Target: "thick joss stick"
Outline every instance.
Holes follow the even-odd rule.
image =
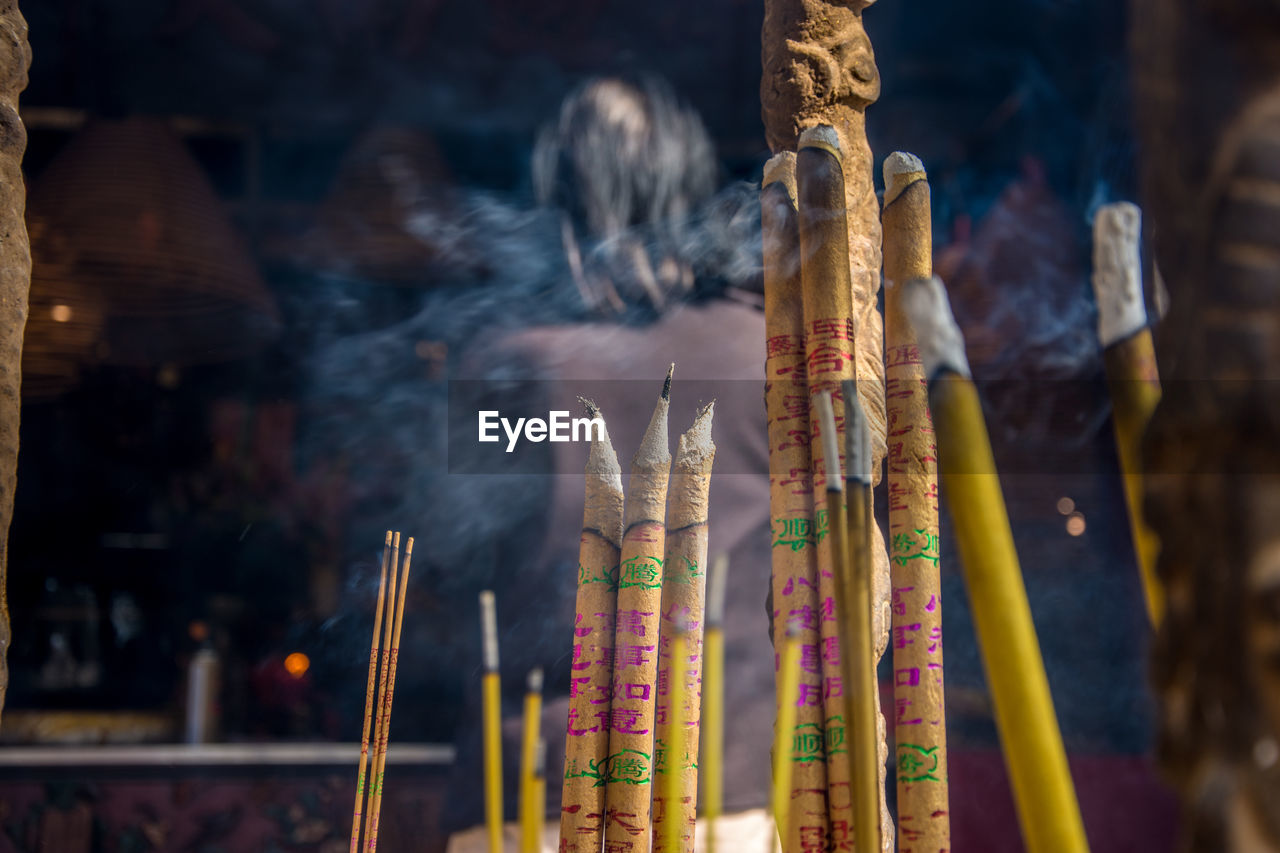
[[[494,592],[486,590],[479,594],[481,617],[483,666],[482,685],[482,710],[485,811],[489,853],[502,853],[503,813],[501,739],[501,698],[496,610]]]
[[[375,715],[373,750],[371,758],[370,779],[365,810],[363,834],[366,846],[371,838],[373,805],[377,780],[377,757],[381,742],[386,719],[384,711],[387,697],[387,686],[394,629],[394,619],[400,552],[400,534],[397,530],[393,535],[392,556],[389,568],[388,586],[382,650]]]
[[[667,426],[671,377],[669,372],[661,395],[632,463],[625,509],[625,524],[619,571],[614,652],[614,674],[611,712],[601,719],[609,724],[609,749],[604,768],[606,804],[605,848],[640,853],[648,849],[651,818],[656,681],[665,534],[665,509],[671,458],[668,447]]]
[[[711,565],[707,578],[706,623],[703,652],[704,672],[702,699],[702,757],[699,774],[703,785],[702,801],[704,818],[706,822],[706,853],[716,853],[717,821],[723,811],[724,683],[724,619],[728,556],[720,553]]]
[[[684,849],[683,836],[689,835],[688,849],[692,850],[692,830],[685,832],[686,825],[679,807],[684,789],[683,773],[671,771],[682,769],[685,764],[686,743],[696,743],[685,728],[679,710],[686,703],[687,682],[678,666],[670,670],[667,682],[667,695],[669,713],[663,746],[663,763],[667,766],[660,776],[659,796],[654,799],[662,804],[655,806],[655,850],[671,851]],[[689,646],[685,620],[678,614],[666,642],[670,662],[678,662],[689,657]],[[675,814],[666,813],[675,806]]]
[[[898,822],[901,831],[913,838],[919,850],[943,850],[951,847],[944,691],[939,540],[937,455],[926,380],[914,332],[901,309],[901,283],[932,276],[931,196],[924,165],[913,155],[896,151],[884,161],[885,196],[882,216],[885,287],[885,343],[887,414],[894,445],[887,464],[892,630],[918,639],[893,646],[894,704],[903,710],[895,724]]]
[[[810,468],[809,409],[795,178],[795,153],[783,151],[765,165],[761,195],[761,207],[766,336],[765,397],[768,426],[770,479],[772,636],[779,645],[792,618],[802,617],[798,627],[802,648],[824,648],[817,615],[821,613],[814,520],[814,495]],[[825,719],[821,700],[824,672],[818,667],[800,672],[802,688],[813,699],[797,709],[791,808],[797,819],[789,825],[790,836],[783,839],[784,851],[800,850],[803,845],[802,832],[821,839],[828,836]]]
[[[605,792],[603,771],[608,751],[613,669],[614,626],[619,558],[623,524],[623,492],[620,467],[602,415],[593,402],[583,400],[589,415],[602,425],[592,433],[586,470],[584,516],[580,543],[571,680],[565,750],[560,828],[560,850],[566,853],[597,853],[602,848]]]
[[[951,512],[985,672],[992,693],[996,722],[1028,853],[1069,853],[1088,850],[1080,812],[1065,754],[979,399],[970,375],[962,335],[952,315],[942,283],[936,278],[905,283],[902,297],[904,310],[917,333],[937,435],[941,487]]]
[[[782,840],[784,853],[792,853],[800,848],[787,848],[785,840],[791,836],[791,805],[793,782],[795,739],[786,734],[794,729],[798,707],[802,702],[800,677],[802,645],[796,631],[789,625],[781,644],[780,661],[777,672],[778,686],[777,722],[773,747],[773,780],[771,802],[779,838]]]
[[[696,821],[700,695],[702,675],[702,636],[704,623],[709,494],[715,446],[711,436],[714,402],[699,409],[692,427],[679,438],[669,486],[661,612],[660,652],[656,718],[659,725],[655,753],[663,758],[654,765],[659,778],[676,777],[674,785],[659,785],[655,792],[655,850],[661,853],[692,853]],[[676,633],[682,633],[687,653],[677,656],[670,644]],[[671,838],[680,838],[678,847],[666,846]],[[675,694],[676,685],[682,689],[678,702]],[[672,791],[678,792],[675,800],[668,799]]]
[[[832,127],[819,125],[802,132],[796,160],[796,174],[807,373],[814,500],[815,508],[823,506],[828,484],[820,450],[821,438],[817,418],[817,402],[824,391],[830,393],[839,407],[836,442],[837,454],[842,450],[843,411],[841,381],[855,378],[853,304],[844,180],[838,137]],[[846,741],[845,698],[835,607],[835,557],[828,510],[819,508],[815,513],[818,591],[821,607],[816,613],[821,633],[822,702],[826,718],[826,765],[830,832],[839,850],[848,849],[852,822],[849,755]]]
[[[1154,569],[1160,542],[1144,519],[1141,445],[1146,426],[1162,395],[1151,331],[1148,325],[1142,286],[1140,250],[1141,210],[1129,202],[1104,205],[1097,212],[1094,224],[1094,264],[1093,283],[1098,309],[1098,327],[1112,403],[1113,425],[1118,456],[1123,478],[1129,521],[1148,614],[1153,627],[1158,627],[1164,614],[1164,589]]]
[[[414,538],[409,536],[406,544],[405,557],[399,580],[399,591],[395,609],[394,627],[384,709],[384,719],[377,757],[376,774],[372,791],[374,796],[371,817],[371,831],[367,839],[368,851],[376,851],[387,753],[392,709],[407,587],[412,557]]]
[[[362,812],[364,798],[370,738],[373,721],[373,713],[376,684],[378,655],[380,644],[380,634],[386,598],[386,582],[392,542],[392,530],[386,532],[381,564],[381,570],[372,636],[367,683],[360,761],[357,779],[350,843],[350,853],[357,853],[359,847]]]
[[[541,847],[541,837],[537,826],[543,805],[535,805],[536,787],[535,770],[538,746],[541,739],[541,727],[543,672],[541,668],[535,668],[529,672],[523,710],[523,732],[518,801],[522,838],[521,853],[538,853]]]
[[[848,576],[844,585],[847,608],[841,615],[845,640],[842,650],[846,664],[851,766],[853,787],[855,850],[881,850],[881,801],[879,741],[877,722],[879,695],[875,664],[871,616],[872,586],[871,446],[867,423],[853,380],[846,380],[844,388],[846,453],[846,475]]]

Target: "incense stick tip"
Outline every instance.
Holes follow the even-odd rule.
[[[389,547],[392,542],[393,534],[391,530],[387,530],[385,536],[385,546]]]
[[[675,364],[672,364],[668,372],[663,391],[654,410],[632,462],[633,467],[651,467],[668,464],[670,460],[668,433],[669,391]]]
[[[838,436],[831,393],[823,390],[816,399],[816,405],[819,429],[821,434],[827,491],[843,491],[843,481],[839,456]]]
[[[871,481],[872,458],[868,423],[857,392],[857,383],[853,380],[843,380],[842,387],[845,408],[846,480],[867,486]]]
[[[727,576],[729,560],[727,553],[719,553],[712,562],[707,577],[705,616],[708,627],[722,627],[724,620]]]
[[[916,155],[899,151],[888,155],[883,164],[883,171],[885,190],[883,205],[886,207],[896,200],[905,189],[915,182],[928,179],[925,168],[921,160]]]
[[[499,668],[498,644],[495,595],[491,590],[484,590],[479,595],[479,601],[481,613],[482,647],[484,668],[486,672],[497,672]]]
[[[1102,205],[1096,212],[1094,222],[1093,284],[1098,310],[1098,332],[1101,345],[1105,348],[1132,335],[1147,325],[1147,317],[1143,298],[1140,248],[1141,210],[1129,201]]]
[[[841,157],[841,147],[838,133],[833,126],[819,124],[806,129],[799,135],[798,149],[813,148],[820,148],[828,151],[837,157]]]
[[[712,424],[714,412],[714,400],[698,409],[692,426],[679,437],[677,453],[677,465],[685,467],[697,467],[704,463],[708,455],[714,454],[716,448],[711,436]]]
[[[527,691],[530,693],[541,693],[543,689],[544,675],[542,668],[536,666],[527,674]]]
[[[409,537],[407,541],[406,546],[405,553],[407,558],[412,555],[414,541],[414,537]]]
[[[923,368],[928,381],[933,381],[939,371],[946,369],[965,377],[972,377],[965,351],[964,339],[952,312],[944,284],[938,276],[928,279],[913,279],[903,285],[901,304],[916,334]]]
[[[661,396],[663,400],[670,400],[670,392],[675,366],[675,362],[671,363],[665,379]]]
[[[603,479],[616,491],[621,492],[622,488],[620,464],[608,432],[607,423],[601,411],[594,401],[579,396],[579,401],[583,404],[591,421],[587,428],[589,443],[589,453],[585,474]]]
[[[788,195],[793,207],[797,204],[795,169],[796,156],[794,152],[788,151],[783,151],[768,160],[763,169],[761,187],[762,191],[775,183],[781,185]]]
[[[393,548],[398,550],[400,546],[400,541],[401,535],[399,531],[395,531],[393,537]]]

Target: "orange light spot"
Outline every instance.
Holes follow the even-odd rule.
[[[1057,503],[1057,509],[1059,513],[1065,516],[1070,515],[1075,509],[1075,502],[1069,497],[1061,497]]]
[[[1085,519],[1082,513],[1076,512],[1070,515],[1066,522],[1066,530],[1072,536],[1080,536],[1085,532],[1086,526]]]
[[[284,661],[284,666],[287,672],[296,679],[300,679],[308,670],[310,666],[310,661],[307,655],[300,652],[295,652],[288,655]]]
[[[50,312],[53,320],[59,323],[65,323],[71,320],[73,313],[71,307],[65,304],[57,304],[52,307]]]

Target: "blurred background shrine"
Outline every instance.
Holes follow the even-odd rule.
[[[202,650],[218,659],[215,740],[236,744],[336,743],[358,740],[378,549],[388,525],[419,535],[396,705],[395,741],[424,747],[388,817],[389,848],[442,849],[447,793],[475,701],[478,668],[472,587],[510,571],[522,536],[539,522],[515,512],[489,548],[470,549],[481,533],[438,524],[446,457],[447,384],[474,343],[536,324],[580,320],[556,215],[537,205],[530,167],[538,135],[568,94],[591,77],[659,78],[702,119],[716,152],[714,188],[704,207],[746,258],[759,249],[753,189],[767,156],[759,110],[761,0],[539,0],[320,0],[312,5],[270,0],[43,0],[24,4],[35,59],[22,103],[34,267],[24,363],[21,450],[10,556],[11,678],[0,739],[0,851],[66,838],[64,850],[341,850],[351,775],[317,752],[289,770],[249,756],[204,786],[204,770],[116,753],[90,773],[14,748],[180,743],[189,673]],[[937,270],[948,282],[982,391],[1050,680],[1095,850],[1172,849],[1175,808],[1148,765],[1153,724],[1146,684],[1146,621],[1123,508],[1088,280],[1091,212],[1102,202],[1136,198],[1136,154],[1130,120],[1124,3],[883,0],[865,13],[884,87],[867,120],[876,159],[901,148],[925,160],[932,185]],[[962,582],[944,520],[943,555],[954,838],[957,849],[1021,850]],[[758,267],[719,261],[716,289],[750,305],[760,290]],[[546,629],[563,632],[569,617],[559,597],[546,601]],[[881,678],[893,727],[886,654]]]

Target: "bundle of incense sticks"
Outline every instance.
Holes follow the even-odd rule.
[[[365,845],[369,851],[376,851],[393,699],[406,593],[414,541],[412,537],[407,540],[403,567],[400,567],[400,533],[388,531],[385,539],[368,674],[361,754],[358,772],[350,844],[350,853],[356,853],[361,847],[362,816]],[[377,668],[380,628],[382,632],[381,647],[381,667]],[[369,752],[371,726],[373,730],[373,755]],[[375,668],[378,673],[376,703],[375,698]]]
[[[715,447],[711,440],[712,404],[700,409],[691,428],[680,439],[673,468],[666,431],[673,364],[631,467],[630,488],[624,505],[617,459],[605,430],[594,436],[587,467],[586,504],[581,544],[560,834],[561,851],[648,851],[652,834],[657,850],[692,851],[698,777],[697,766],[708,498]],[[586,404],[594,417],[601,417],[594,405]]]

